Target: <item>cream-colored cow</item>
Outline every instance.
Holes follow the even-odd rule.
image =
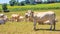
[[[32,18],[34,23],[34,29],[36,29],[36,23],[41,24],[50,24],[51,25],[50,29],[52,29],[52,24],[53,26],[54,24],[54,28],[53,29],[55,29],[55,23],[56,25],[55,21],[56,15],[53,11],[41,12],[32,12],[31,10],[27,10],[29,11],[25,14],[28,18],[28,20]]]
[[[13,21],[17,21],[18,23],[20,15],[18,14],[12,14],[11,17],[12,22]]]

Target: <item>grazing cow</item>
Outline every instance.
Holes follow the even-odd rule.
[[[13,21],[17,21],[18,23],[20,15],[18,14],[12,14],[11,19]]]
[[[30,10],[29,9],[26,15],[28,18],[33,18],[34,25],[34,29],[36,29],[36,23],[41,24],[50,24],[51,25],[50,29],[52,30],[52,25],[54,25],[54,28],[53,28],[55,31],[55,23],[56,25],[55,20],[56,16],[54,12],[50,11],[46,12],[33,12]]]

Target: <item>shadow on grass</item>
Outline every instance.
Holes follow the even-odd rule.
[[[60,30],[54,29],[56,30],[45,29],[36,29],[35,31],[43,30],[52,31],[60,31]]]

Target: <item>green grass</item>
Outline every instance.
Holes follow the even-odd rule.
[[[19,6],[9,6],[8,4],[8,9],[11,11],[20,11],[25,10],[23,11],[31,9],[32,10],[45,10],[49,9],[47,10],[52,9],[60,9],[60,3],[52,3],[48,4],[41,4],[31,5]],[[2,5],[0,5],[0,10],[2,10]]]
[[[60,28],[60,10],[58,9],[54,10],[50,10],[53,11],[56,13],[56,17],[58,20],[58,22],[56,22],[56,31],[45,30],[41,30],[35,31],[33,29],[33,22],[9,22],[9,21],[5,23],[7,24],[0,25],[0,34],[60,34],[60,30],[59,32]],[[18,11],[14,12],[4,13],[5,14],[10,18],[11,14],[16,13],[20,13],[18,14],[25,15],[23,14],[27,11]],[[37,29],[41,29],[39,28],[45,29],[49,29],[50,27],[50,25],[38,25],[37,23]],[[43,12],[42,11],[44,12],[45,11],[51,11],[49,10],[34,10],[37,11]],[[0,13],[1,13],[1,12],[0,11]]]

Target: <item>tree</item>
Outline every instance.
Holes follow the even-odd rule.
[[[16,4],[16,0],[11,0],[10,2],[9,0],[10,6],[14,6]]]
[[[19,0],[11,0],[9,1],[10,5],[11,6],[18,5],[19,4]]]
[[[18,0],[17,0],[17,6],[19,2]]]
[[[35,0],[29,0],[30,2],[30,4],[35,5],[36,4]]]
[[[30,4],[30,1],[29,0],[25,0],[26,4]]]

